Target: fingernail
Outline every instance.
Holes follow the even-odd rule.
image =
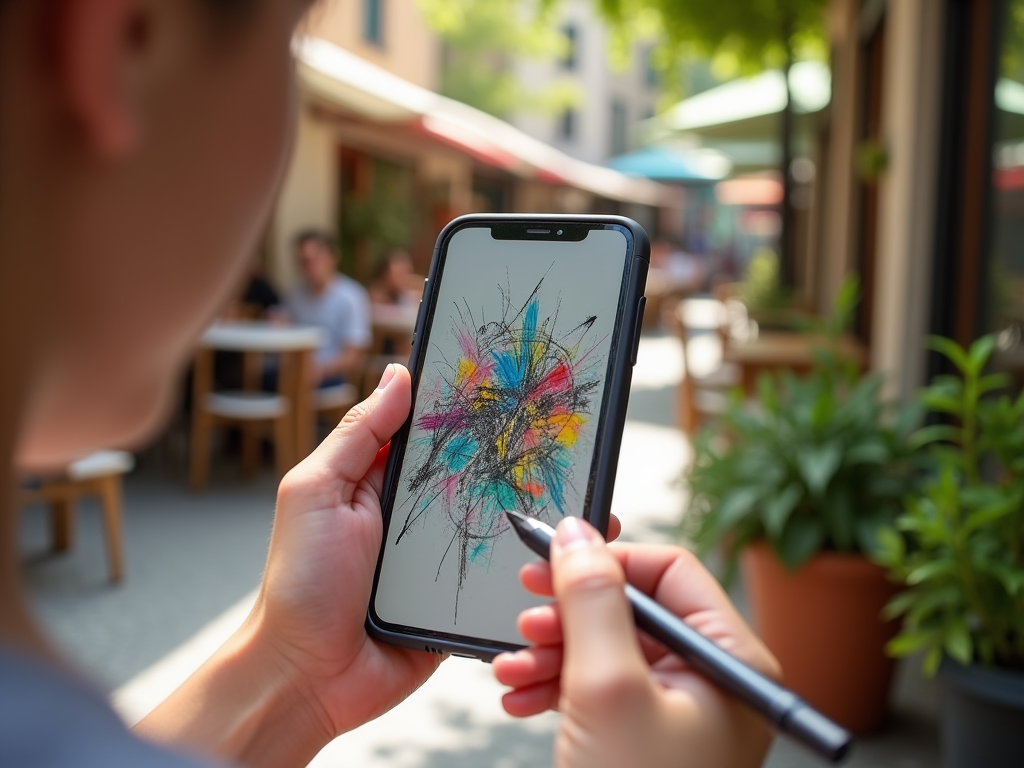
[[[390,381],[394,378],[396,371],[395,364],[388,364],[376,389],[380,391],[385,389]]]
[[[592,531],[583,521],[578,518],[569,516],[563,519],[556,528],[556,540],[560,548],[564,550],[582,547],[588,547],[595,544]]]

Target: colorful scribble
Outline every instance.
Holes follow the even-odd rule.
[[[573,488],[574,452],[589,420],[591,401],[600,380],[597,342],[586,338],[597,317],[587,317],[560,334],[557,297],[552,300],[551,314],[541,319],[542,278],[523,304],[513,305],[508,291],[499,285],[501,319],[488,322],[482,309],[479,325],[465,300],[456,310],[452,330],[459,348],[459,360],[439,365],[435,379],[424,376],[419,399],[427,404],[415,420],[415,427],[427,434],[411,442],[409,456],[415,462],[407,476],[411,500],[396,544],[428,515],[443,514],[453,535],[438,566],[438,576],[449,553],[458,557],[458,582],[455,600],[455,622],[458,617],[458,597],[472,566],[486,567],[496,538],[509,528],[504,509],[546,519],[567,513],[567,492]]]

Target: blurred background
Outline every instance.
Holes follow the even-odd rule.
[[[128,721],[139,717],[242,620],[261,572],[278,475],[308,452],[315,438],[375,383],[387,361],[406,359],[416,304],[438,232],[455,216],[475,212],[621,213],[640,222],[654,242],[644,327],[614,501],[628,539],[697,545],[726,576],[736,541],[745,549],[733,593],[780,656],[806,657],[806,649],[782,650],[770,626],[795,623],[814,644],[843,644],[803,625],[807,616],[838,605],[840,616],[826,619],[844,638],[866,627],[853,652],[882,667],[863,715],[824,703],[829,692],[855,699],[842,677],[871,678],[861,663],[831,657],[794,676],[805,695],[866,736],[850,765],[905,768],[960,764],[940,720],[951,699],[929,674],[941,661],[1014,670],[1024,667],[1024,628],[1009,628],[1018,655],[989,654],[978,606],[961,601],[958,582],[936,582],[931,607],[912,607],[896,646],[899,608],[878,615],[900,586],[932,584],[913,568],[959,556],[956,541],[910,564],[900,516],[930,494],[928,479],[940,470],[912,433],[920,424],[959,426],[978,401],[956,389],[952,406],[926,394],[921,413],[922,389],[944,373],[970,379],[955,355],[927,346],[929,334],[966,346],[988,334],[992,342],[976,356],[1008,397],[1024,384],[1024,1],[1002,0],[320,0],[294,40],[300,96],[294,154],[247,283],[202,340],[168,428],[142,451],[101,456],[59,478],[25,479],[24,568],[41,617],[83,668],[109,690]],[[382,720],[331,745],[316,765],[548,766],[555,715],[519,724],[502,714],[486,666],[452,658],[422,691]],[[295,237],[312,231],[322,236],[336,270],[369,290],[368,330],[346,375],[310,389],[308,372],[322,339],[288,314],[288,297],[310,281]],[[874,582],[842,597],[788,591],[765,608],[763,591],[835,554],[862,559]],[[1000,566],[994,615],[1024,611],[1022,551],[988,547],[974,567]],[[779,742],[771,766],[815,765],[800,749]],[[980,473],[1008,493],[1024,485],[1013,467]],[[954,721],[1001,718],[970,697]],[[767,539],[776,564],[757,565],[747,550]],[[983,520],[955,540],[1005,535]],[[760,431],[743,432],[739,412],[761,414]],[[1020,435],[1020,413],[1001,422],[1004,434]],[[1018,708],[1009,721],[1020,727],[1024,687],[1016,676]],[[925,466],[896,477],[891,468],[921,459]],[[881,528],[894,533],[885,552],[874,547]],[[865,589],[867,611],[845,620]],[[892,427],[900,411],[914,412],[904,427]],[[971,511],[969,494],[952,508]],[[967,438],[944,433],[955,449]],[[895,666],[888,652],[911,657]]]

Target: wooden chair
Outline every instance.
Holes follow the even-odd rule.
[[[100,499],[105,535],[110,578],[115,583],[123,580],[122,491],[122,477],[134,467],[134,457],[123,451],[107,450],[94,453],[72,463],[61,476],[41,479],[34,485],[21,487],[18,500],[23,504],[44,503],[49,506],[52,551],[60,552],[66,551],[74,547],[76,528],[76,503],[81,497],[94,496]]]
[[[740,371],[737,366],[722,361],[727,335],[722,329],[730,320],[729,313],[723,302],[710,298],[682,300],[672,314],[674,332],[682,344],[684,374],[677,391],[677,425],[689,435],[693,436],[708,419],[723,414],[728,405],[728,391],[741,383]],[[694,348],[698,343],[706,348],[711,365],[694,365],[697,361]],[[690,337],[693,330],[708,331],[696,342]]]
[[[342,420],[345,414],[359,399],[359,390],[352,384],[346,383],[333,386],[318,388],[314,394],[314,406],[318,415],[333,426]]]
[[[243,469],[254,470],[258,458],[259,436],[270,430],[274,440],[276,465],[281,476],[312,448],[314,425],[313,391],[309,384],[312,377],[312,354],[324,341],[324,330],[310,326],[285,326],[263,321],[220,321],[209,327],[203,335],[195,360],[193,379],[193,407],[190,485],[195,490],[201,490],[207,483],[211,433],[215,426],[240,425],[243,430]],[[243,378],[251,388],[239,391],[213,391],[213,354],[215,350],[245,352]],[[264,392],[253,384],[259,379],[259,357],[248,353],[275,353],[279,359],[277,392]]]
[[[193,376],[192,423],[190,469],[190,488],[196,492],[204,490],[208,482],[210,455],[210,442],[214,428],[236,426],[242,430],[242,466],[245,473],[252,473],[258,465],[259,438],[271,427],[274,440],[275,462],[278,473],[282,477],[293,465],[293,428],[289,399],[280,393],[289,389],[290,378],[298,373],[285,355],[281,356],[278,393],[263,392],[256,388],[218,392],[213,390],[213,349],[201,348],[196,355]],[[252,370],[251,360],[259,357],[247,354],[246,368]]]

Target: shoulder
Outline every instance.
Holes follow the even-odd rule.
[[[359,282],[345,275],[339,275],[336,280],[332,282],[330,290],[334,296],[347,303],[353,303],[361,305],[369,303],[369,295],[367,291]]]

